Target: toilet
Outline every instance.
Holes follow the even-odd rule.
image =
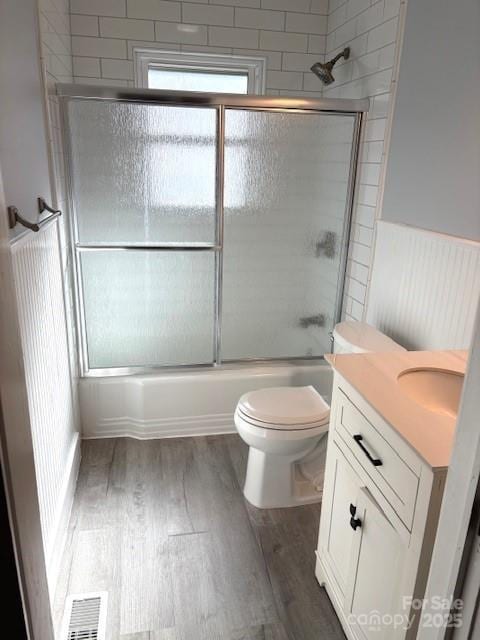
[[[277,387],[265,388],[245,393],[239,400],[234,414],[235,425],[240,436],[249,447],[248,462],[243,496],[253,505],[259,508],[270,508],[295,506],[321,501],[330,406],[312,385],[299,387]],[[366,323],[346,321],[336,325],[333,333],[334,353],[359,353],[406,350],[394,341]]]

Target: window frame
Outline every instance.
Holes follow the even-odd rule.
[[[245,56],[221,54],[171,51],[149,48],[133,48],[134,64],[134,78],[135,86],[141,88],[148,88],[148,72],[150,68],[173,70],[198,71],[222,73],[246,73],[248,79],[247,84],[247,95],[260,95],[265,93],[266,75],[266,57]]]

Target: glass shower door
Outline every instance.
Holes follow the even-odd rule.
[[[213,362],[215,257],[212,252],[168,251],[81,251],[80,255],[89,367],[93,369],[128,367],[148,367],[187,364],[205,364]]]
[[[217,109],[168,106],[131,102],[70,99],[67,105],[72,200],[75,208],[74,238],[77,263],[83,331],[85,370],[212,363],[214,358],[215,276],[216,255],[218,251],[216,184],[217,162]]]
[[[227,360],[321,356],[330,350],[329,333],[334,326],[343,267],[342,253],[348,228],[348,195],[355,127],[355,115],[336,115],[328,113],[225,109],[225,202],[222,321],[222,359]]]
[[[231,361],[318,357],[331,350],[330,333],[338,317],[341,305],[360,124],[364,101],[320,100],[204,94],[188,94],[102,88],[100,98],[89,86],[61,95],[69,169],[76,298],[79,322],[82,375],[120,375],[167,366],[220,364]]]

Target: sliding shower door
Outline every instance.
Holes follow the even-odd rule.
[[[69,175],[73,246],[82,371],[84,375],[122,374],[168,366],[218,364],[225,361],[319,357],[330,350],[330,333],[340,314],[360,120],[355,101],[301,100],[262,97],[171,94],[150,91],[102,89],[96,96],[92,87],[68,89],[80,92],[62,96]]]
[[[215,257],[212,252],[168,251],[108,251],[82,251],[80,255],[89,363],[90,368],[147,367],[182,364],[209,363],[213,362]]]
[[[222,356],[224,360],[321,356],[330,350],[329,334],[336,321],[338,297],[341,293],[342,255],[348,223],[348,192],[355,123],[353,117],[312,112],[276,112],[227,109],[225,117],[225,203],[222,326]]]
[[[100,369],[212,363],[214,356],[215,294],[217,239],[217,211],[216,186],[218,110],[214,108],[179,107],[137,103],[83,100],[69,100],[67,108],[70,151],[71,195],[75,211],[75,241],[83,333],[85,369]]]

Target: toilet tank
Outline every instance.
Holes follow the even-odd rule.
[[[363,322],[349,321],[345,321],[336,325],[333,332],[334,349],[334,353],[364,353],[373,352],[406,351],[403,347],[381,332],[372,326]]]

